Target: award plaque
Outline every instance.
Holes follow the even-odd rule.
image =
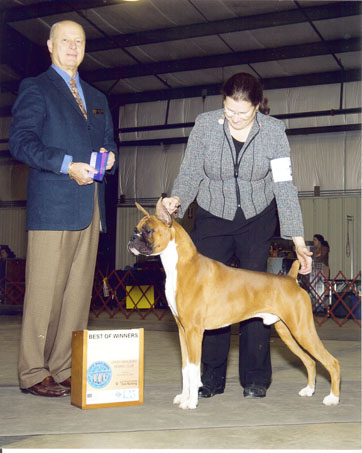
[[[132,405],[138,405],[143,404],[144,346],[144,329],[133,329],[129,330],[101,330],[93,331],[83,330],[73,332],[72,341],[72,367],[71,404],[83,409]]]

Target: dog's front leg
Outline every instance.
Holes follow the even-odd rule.
[[[179,332],[179,338],[181,351],[182,363],[182,392],[174,397],[173,403],[180,405],[189,399],[189,370],[188,366],[187,366],[189,362],[184,330],[180,324],[177,318],[175,318],[178,326]]]
[[[185,409],[194,409],[197,407],[198,399],[198,392],[200,377],[200,364],[196,365],[191,363],[187,360],[186,365],[182,369],[182,376],[183,384],[182,393],[178,395],[174,398],[174,404],[178,404],[180,408]]]
[[[184,388],[182,394],[185,398],[188,393],[188,398],[184,399],[179,405],[180,408],[185,409],[196,409],[198,402],[198,391],[201,381],[200,365],[201,359],[201,349],[203,333],[195,329],[192,329],[185,331],[184,336],[185,343],[187,350],[187,355],[188,359],[186,365],[183,369]]]
[[[185,371],[185,379],[186,385],[188,389],[188,398],[184,400],[184,401],[180,403],[179,407],[183,409],[196,409],[198,402],[198,393],[200,378],[201,380],[200,373],[200,362],[197,364],[191,363],[187,363]]]

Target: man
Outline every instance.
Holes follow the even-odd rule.
[[[80,25],[71,21],[61,21],[52,27],[47,45],[53,63],[47,71],[34,78],[25,79],[21,84],[18,98],[13,108],[13,120],[10,132],[10,151],[15,158],[29,165],[30,171],[28,184],[27,207],[28,246],[26,272],[26,288],[18,368],[20,388],[23,392],[41,396],[56,397],[69,395],[71,380],[71,346],[72,332],[87,327],[100,228],[105,229],[104,182],[95,182],[88,172],[98,173],[89,163],[92,151],[109,152],[106,170],[114,172],[118,153],[114,140],[112,119],[105,96],[79,78],[78,67],[84,58],[85,48],[85,33]]]

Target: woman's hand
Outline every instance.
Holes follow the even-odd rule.
[[[170,214],[176,213],[180,205],[180,201],[178,197],[176,196],[171,196],[173,197],[163,198],[162,202],[165,207],[169,213]]]
[[[305,275],[310,273],[312,269],[312,257],[313,253],[309,251],[305,244],[304,238],[302,237],[293,237],[293,241],[295,245],[295,248],[296,254],[301,266],[299,270],[299,274]]]

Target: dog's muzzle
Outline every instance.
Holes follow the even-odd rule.
[[[139,255],[143,255],[148,256],[152,254],[153,249],[151,245],[146,241],[141,232],[139,232],[136,228],[135,231],[128,243],[127,247],[129,253],[136,256]]]
[[[133,245],[131,241],[129,241],[127,247],[128,251],[131,255],[135,255],[136,256],[140,254],[138,251]]]

